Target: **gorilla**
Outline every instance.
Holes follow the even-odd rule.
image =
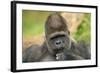
[[[83,43],[79,43],[79,44],[74,41],[70,38],[70,33],[68,29],[67,24],[63,17],[58,13],[54,13],[50,15],[49,15],[46,21],[45,26],[45,39],[44,43],[40,46],[36,45],[33,45],[28,48],[24,51],[22,53],[22,60],[24,63],[29,62],[34,62],[49,61],[60,61],[75,60],[82,60],[89,59],[91,58],[90,49]]]

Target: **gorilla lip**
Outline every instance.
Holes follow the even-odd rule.
[[[59,53],[60,53],[64,51],[64,48],[58,48],[54,49],[54,50],[56,54]]]

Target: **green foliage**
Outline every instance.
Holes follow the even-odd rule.
[[[91,14],[86,13],[84,16],[83,20],[78,28],[76,33],[74,33],[74,38],[78,41],[85,41],[86,43],[90,43],[91,37],[91,22],[90,24],[91,20]]]

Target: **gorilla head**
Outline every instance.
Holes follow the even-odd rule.
[[[70,45],[71,43],[69,35],[69,32],[65,21],[62,16],[57,13],[53,13],[55,14],[50,14],[52,15],[48,16],[45,26],[45,30],[46,42],[48,49],[48,50],[52,55],[56,55],[65,51],[65,50],[69,50]]]

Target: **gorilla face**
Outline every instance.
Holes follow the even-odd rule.
[[[45,27],[46,41],[48,49],[48,50],[51,54],[56,55],[56,54],[64,52],[66,50],[68,50],[71,42],[70,43],[69,33],[65,22],[63,18],[58,14],[53,14],[49,16],[46,23]]]
[[[66,50],[69,49],[70,41],[69,37],[67,35],[63,34],[61,33],[63,32],[59,33],[61,32],[57,32],[58,34],[53,33],[55,34],[51,34],[55,36],[50,37],[48,40],[48,45],[50,48],[55,54],[58,53],[63,52],[66,48]]]
[[[56,36],[51,38],[50,41],[51,39],[50,43],[54,48],[53,47],[54,51],[59,52],[61,49],[62,51],[65,46],[65,41],[66,43],[65,36],[66,35],[58,35]]]

